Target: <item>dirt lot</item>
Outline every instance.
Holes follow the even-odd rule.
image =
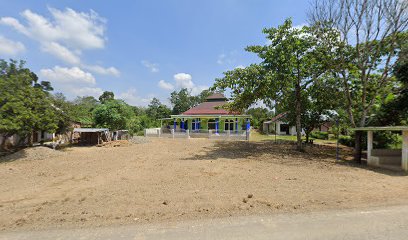
[[[204,139],[152,139],[149,143],[112,145],[101,147],[75,147],[60,151],[39,147],[24,150],[0,160],[0,230],[56,228],[142,223],[154,221],[164,221],[169,222],[184,219],[194,219],[255,214],[267,214],[281,212],[316,211],[326,209],[338,209],[408,203],[408,176],[402,173],[357,167],[343,162],[335,164],[332,147],[311,148],[305,153],[293,152],[293,145],[277,145],[267,142],[217,142]]]

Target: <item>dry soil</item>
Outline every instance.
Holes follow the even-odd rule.
[[[31,148],[23,150],[0,160],[0,230],[7,231],[21,229],[37,229],[100,226],[154,222],[170,222],[185,219],[195,219],[284,212],[316,211],[328,209],[338,209],[403,204],[408,202],[408,178],[406,174],[357,166],[344,161],[335,162],[333,148],[329,146],[307,148],[305,153],[296,152],[290,144],[274,144],[270,142],[220,142],[203,139],[152,139],[142,144],[121,143],[98,147],[74,147],[59,151],[41,147]]]

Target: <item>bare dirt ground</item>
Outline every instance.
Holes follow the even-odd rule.
[[[112,144],[102,147],[72,147],[60,152],[41,147],[23,150],[0,160],[0,230],[7,231],[22,229],[40,229],[100,226],[154,222],[169,222],[187,219],[195,219],[242,215],[269,214],[284,212],[301,212],[374,206],[395,205],[408,203],[408,175],[401,173],[355,166],[344,161],[336,163],[334,157],[334,149],[330,146],[308,148],[305,154],[293,151],[293,145],[281,144],[277,145],[270,142],[218,142],[205,139],[153,139],[149,142],[140,144]]]

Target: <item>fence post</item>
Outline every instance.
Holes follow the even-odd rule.
[[[144,129],[144,136],[147,137],[147,129]]]
[[[212,130],[209,130],[209,140],[211,138],[211,134]]]
[[[249,141],[250,133],[250,129],[247,129],[246,132],[246,140]]]
[[[187,129],[186,132],[187,138],[190,138],[189,133],[189,129]]]
[[[227,138],[230,138],[231,130],[227,130]]]

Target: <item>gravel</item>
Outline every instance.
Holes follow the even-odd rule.
[[[142,136],[133,136],[135,137],[131,137],[129,140],[129,142],[136,144],[141,144],[148,143],[151,141],[147,138]]]
[[[51,149],[51,148],[40,146],[36,147],[34,147],[26,148],[9,155],[3,156],[5,157],[0,157],[0,162],[5,161],[5,162],[9,161],[20,160],[42,160],[47,159],[51,157],[56,157],[65,155],[67,153],[60,151]]]

